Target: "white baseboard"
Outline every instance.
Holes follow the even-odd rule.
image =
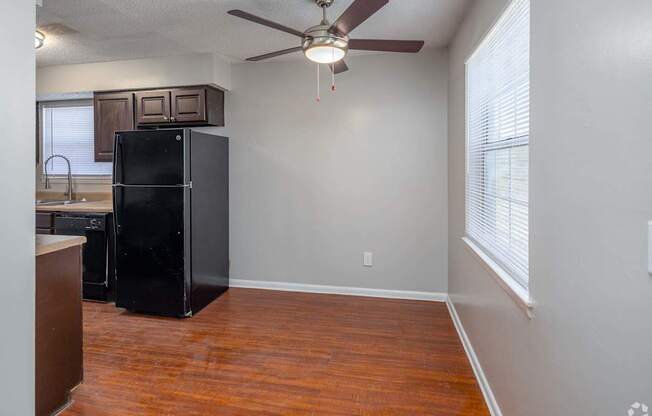
[[[399,290],[392,290],[337,286],[304,284],[296,283],[276,282],[236,279],[230,279],[230,287],[262,289],[295,292],[299,292],[356,296],[416,300],[444,302],[448,299],[447,293],[435,292],[409,291]]]
[[[478,358],[466,333],[453,303],[451,299],[447,297],[446,304],[452,319],[467,355],[489,410],[492,416],[502,416],[502,413],[498,404],[494,396],[489,383],[481,366]]]

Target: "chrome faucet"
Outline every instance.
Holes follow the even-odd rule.
[[[68,186],[65,194],[69,201],[73,200],[73,187],[71,170],[71,166],[70,162],[68,158],[62,155],[57,154],[53,154],[44,162],[45,184],[45,189],[50,189],[51,187],[48,173],[47,168],[48,162],[54,158],[61,158],[65,160],[67,164],[68,170]]]

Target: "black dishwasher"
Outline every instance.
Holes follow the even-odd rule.
[[[87,242],[83,247],[83,298],[87,300],[104,301],[104,302],[113,300],[113,281],[114,272],[112,251],[112,215],[108,213],[56,213],[54,217],[54,234],[63,235],[78,235],[87,237]]]

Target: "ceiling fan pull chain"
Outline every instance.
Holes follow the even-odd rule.
[[[335,66],[336,62],[334,62],[330,65],[331,73],[331,82],[332,80],[331,87],[331,91],[334,92],[335,92],[336,88],[335,83]],[[333,61],[334,59],[334,49],[331,50]]]
[[[320,103],[320,75],[319,64],[317,64],[317,97],[316,99],[317,103]]]

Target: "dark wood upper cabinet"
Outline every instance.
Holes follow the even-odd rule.
[[[133,92],[119,92],[117,93],[95,93],[94,98],[95,161],[111,161],[113,153],[113,144],[115,132],[125,130],[131,130],[135,129],[134,120]]]
[[[183,87],[171,87],[148,90],[140,90],[105,92],[98,92],[94,94],[95,129],[95,162],[112,161],[114,136],[116,131],[165,127],[220,126],[224,126],[224,92],[215,87],[207,85]]]
[[[207,121],[206,114],[206,89],[203,88],[199,89],[176,89],[171,91],[171,111],[172,117],[171,122],[203,122]]]
[[[137,124],[155,124],[170,123],[170,90],[156,90],[154,91],[139,91],[134,94],[136,102],[136,118]]]
[[[225,95],[223,91],[213,87],[206,87],[206,102],[207,122],[214,126],[225,126]]]
[[[181,126],[224,126],[224,92],[212,86],[196,86],[142,91],[135,91],[135,110],[137,127],[147,127],[168,125]]]

